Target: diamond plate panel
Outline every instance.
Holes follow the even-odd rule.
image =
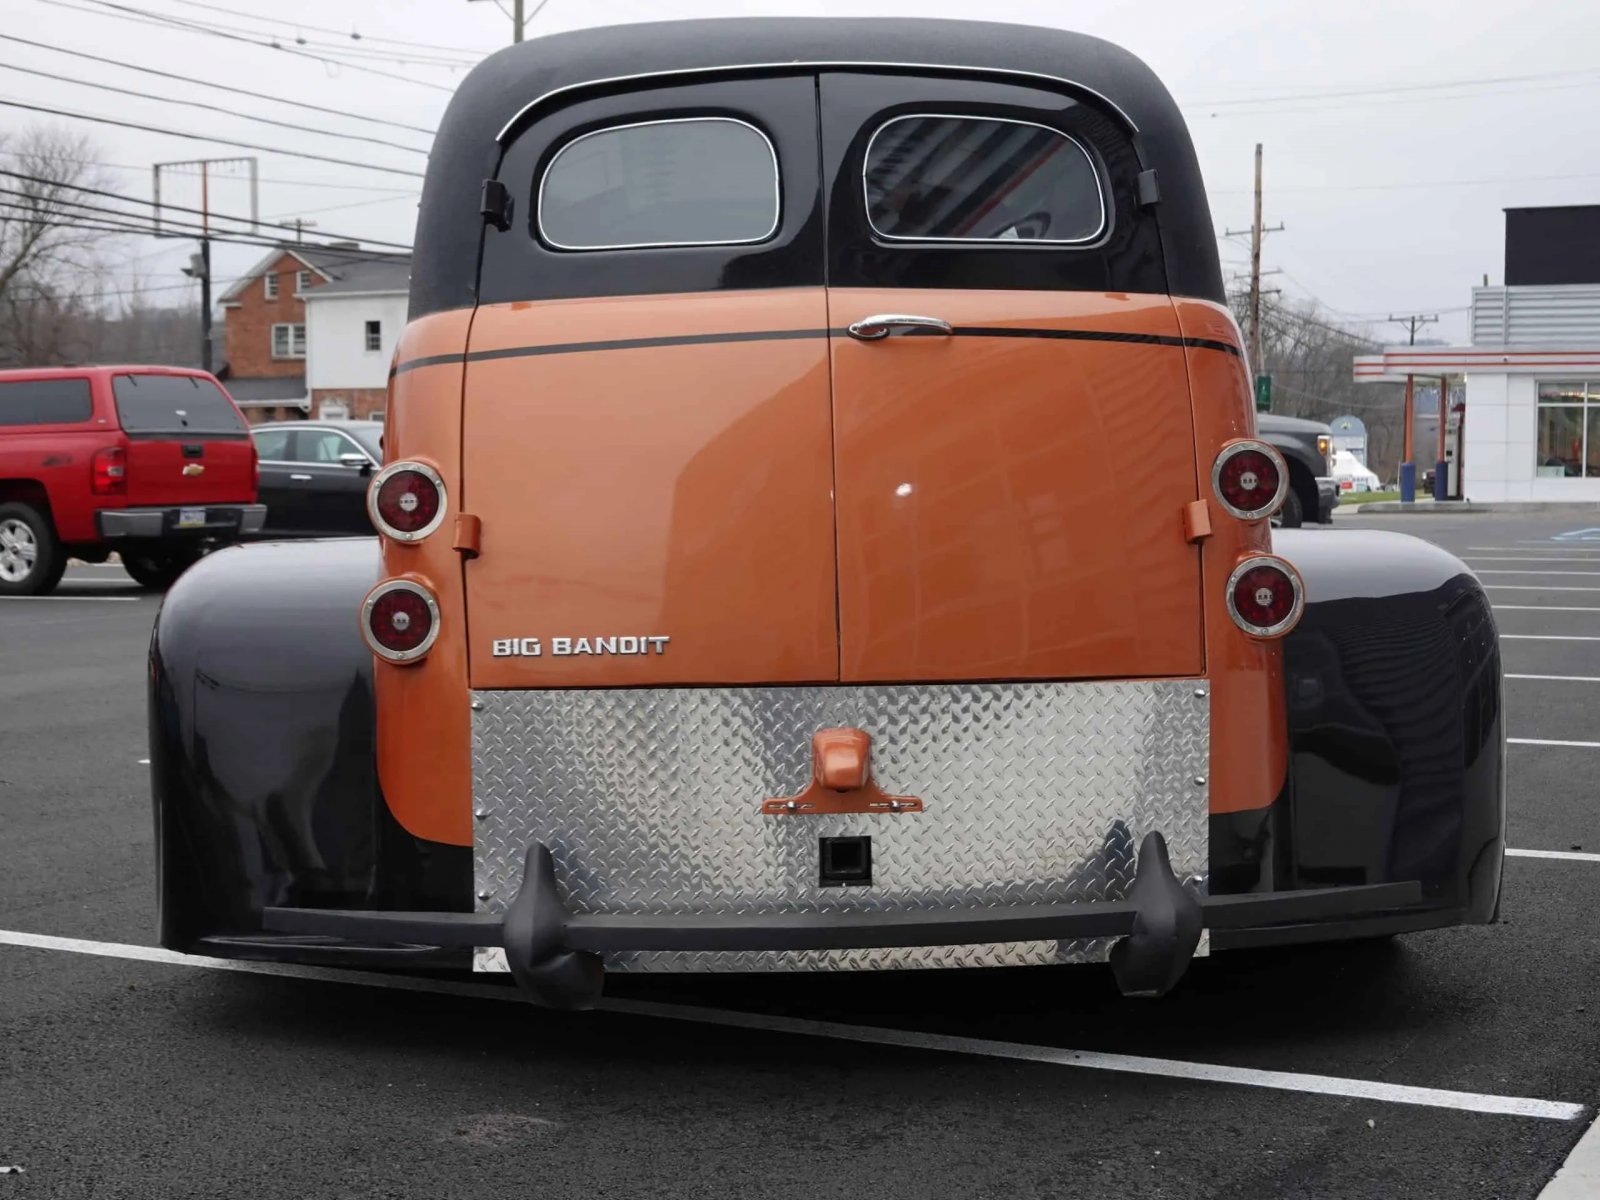
[[[1202,891],[1208,861],[1206,788],[1210,701],[1204,681],[1165,681],[476,692],[473,717],[475,869],[480,910],[502,911],[516,890],[526,846],[537,839],[551,849],[565,902],[573,912],[683,913],[880,912],[1120,899],[1127,894],[1138,840],[1154,829],[1166,835],[1175,872]],[[630,953],[607,956],[607,968],[624,971],[859,969],[1104,961],[1110,939],[956,947],[786,952]],[[853,726],[872,733],[874,775],[886,792],[923,797],[925,813],[773,817],[760,814],[762,799],[796,793],[810,781],[810,736],[826,726]],[[872,837],[873,877],[869,887],[822,888],[817,881],[819,836]],[[480,952],[479,969],[504,969],[503,954]]]

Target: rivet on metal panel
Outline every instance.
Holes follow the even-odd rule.
[[[487,901],[492,898],[493,893],[487,890],[477,892],[478,899],[481,901]]]
[[[489,811],[485,808],[480,808],[474,811],[475,818],[479,820],[485,820],[489,815]]]
[[[1205,776],[1196,776],[1193,781],[1196,786],[1201,786],[1205,785],[1207,781]]]
[[[470,709],[474,711],[480,711],[484,708],[483,702],[477,699],[470,700]]]
[[[1208,694],[1205,688],[1197,688],[1194,693],[1196,698],[1205,698]]]

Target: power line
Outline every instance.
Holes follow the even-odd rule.
[[[419,55],[406,52],[328,42],[307,38],[299,31],[313,27],[294,23],[281,18],[256,18],[273,21],[296,30],[294,41],[296,45],[321,47],[341,56],[394,62],[398,64],[461,68],[473,66],[486,52],[465,51],[471,58],[441,52],[439,47],[423,47],[426,53]],[[258,30],[215,21],[180,17],[146,9],[129,8],[153,19],[186,28],[211,32],[226,32],[269,38],[275,47],[282,45],[277,37]],[[341,38],[359,43],[360,38],[336,32]]]
[[[198,27],[169,17],[152,17],[137,10],[128,9],[123,12],[105,12],[60,0],[40,0],[41,3],[95,16],[132,21],[136,23],[180,30],[275,50],[330,65],[346,67],[351,70],[448,93],[453,92],[452,88],[354,63],[345,60],[282,46],[276,43]],[[124,6],[113,4],[108,0],[86,0],[91,4],[97,4],[108,9],[123,9]]]
[[[342,31],[278,17],[269,17],[195,0],[171,0],[171,2],[195,8],[218,12],[242,18],[349,37],[356,40],[447,51],[455,51],[466,54],[486,54],[490,52],[468,47],[430,44],[363,34],[353,31],[346,36]]]
[[[102,215],[100,211],[89,211],[86,206],[75,206],[79,211],[49,213],[40,211],[37,207],[20,204],[10,200],[0,199],[0,210],[9,210],[20,216],[56,227],[115,234],[153,237],[162,236],[154,227],[133,214],[116,214],[110,210],[103,210],[112,215]],[[323,259],[347,262],[366,262],[393,256],[381,252],[342,248],[324,243],[308,242],[289,247],[282,241],[238,235],[234,232],[212,232],[207,236],[214,242],[271,249],[296,249],[313,250]],[[183,237],[194,236],[190,231],[184,230]]]
[[[62,82],[183,107],[209,111],[294,131],[387,147],[427,156],[426,150],[379,138],[322,129],[308,129],[303,121],[297,124],[256,115],[203,102],[162,96],[83,79],[79,79],[9,63],[0,62],[0,69],[15,71]]]
[[[423,179],[423,173],[412,170],[353,161],[302,151],[296,151],[216,136],[176,130],[19,102],[0,98],[0,106],[8,107],[190,140],[237,147],[344,166]]]
[[[64,184],[73,192],[109,198],[125,203],[137,204],[160,210],[170,210],[238,223],[267,226],[288,231],[295,228],[291,225],[257,221],[251,218],[179,205],[163,203],[92,187],[74,184]],[[391,248],[398,251],[410,252],[411,246],[403,244],[359,238],[355,236],[325,232],[323,236],[337,240],[366,240],[370,246]],[[0,168],[0,176],[43,185],[58,185],[60,181]],[[176,222],[181,225],[197,226],[196,222]],[[126,214],[144,219],[144,214]]]
[[[1600,75],[1594,67],[1558,72],[1450,80],[1386,87],[1351,85],[1335,90],[1311,91],[1274,95],[1193,101],[1188,103],[1193,106],[1218,107],[1306,101],[1414,93],[1455,89],[1491,87],[1503,83],[1542,82],[1554,79],[1582,77],[1592,83],[1600,83]]]
[[[305,209],[297,209],[290,213],[277,214],[277,220],[297,215],[306,215],[373,205],[408,199],[415,204],[419,199],[419,193],[410,193],[398,193],[377,198],[341,204]]]
[[[191,77],[36,41],[1,32],[0,39],[86,60],[177,81],[189,86],[199,86],[281,104],[305,110],[418,133],[432,137],[435,130],[351,112],[346,112],[284,97],[197,79]]]
[[[319,181],[294,179],[272,176],[260,176],[259,182],[283,184],[287,186],[372,193],[373,189],[369,184],[342,184]],[[140,175],[147,178],[150,173],[150,166],[119,163],[93,159],[63,158],[59,160],[82,165],[96,166]],[[21,158],[26,156],[21,152],[0,148],[0,156],[11,158]],[[402,192],[395,190],[387,193],[392,196],[417,194],[414,190]],[[198,172],[174,170],[173,174],[198,176]]]

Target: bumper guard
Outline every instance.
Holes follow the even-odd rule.
[[[263,927],[274,932],[432,945],[444,948],[503,947],[512,974],[536,1002],[555,1008],[590,1009],[598,1001],[604,979],[602,953],[629,950],[809,950],[961,945],[1092,937],[1117,937],[1109,959],[1119,987],[1126,996],[1160,996],[1174,987],[1189,966],[1203,929],[1234,930],[1354,918],[1423,908],[1421,885],[1416,881],[1336,888],[1197,897],[1184,888],[1172,870],[1163,836],[1150,832],[1140,845],[1134,882],[1126,900],[911,913],[791,913],[751,915],[619,914],[569,914],[559,897],[551,852],[541,843],[528,849],[521,886],[505,914],[380,911],[270,907],[263,911]]]

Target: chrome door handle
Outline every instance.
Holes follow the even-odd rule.
[[[877,340],[887,337],[893,329],[901,328],[948,336],[953,332],[951,325],[940,318],[905,314],[874,314],[851,324],[846,332],[860,340]]]
[[[311,481],[313,477],[309,474],[291,474],[288,478],[292,481]]]

